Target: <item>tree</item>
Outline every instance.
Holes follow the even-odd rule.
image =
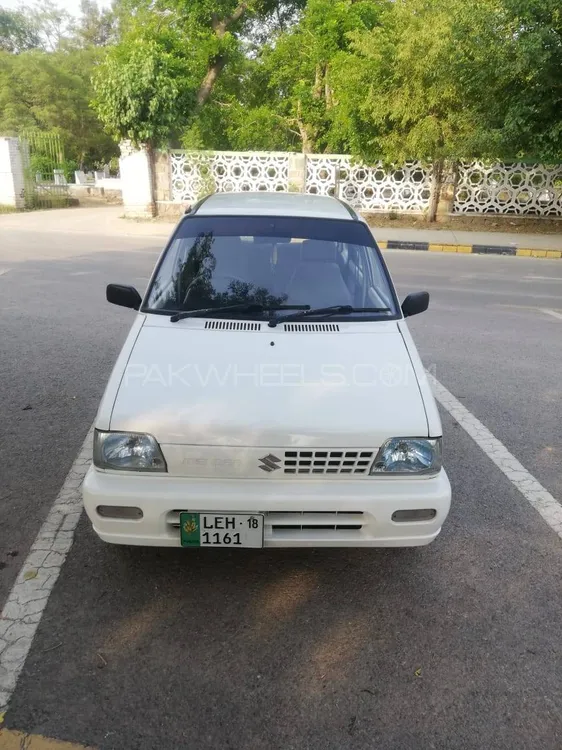
[[[190,76],[189,62],[173,44],[166,45],[163,40],[136,38],[112,48],[103,62],[95,72],[93,80],[95,95],[93,105],[108,133],[118,140],[130,140],[134,145],[147,144],[151,149],[166,144],[186,120],[186,114],[194,100],[192,80]]]
[[[304,0],[294,0],[290,3],[279,0],[142,0],[132,8],[129,26],[120,42],[111,50],[94,77],[94,107],[111,134],[118,139],[129,139],[136,143],[145,142],[152,147],[163,144],[189,126],[197,139],[198,126],[195,120],[208,102],[225,68],[243,60],[243,49],[248,45],[243,34],[260,19],[265,21],[275,13],[284,13],[303,4]]]
[[[94,0],[81,0],[80,5],[80,11],[81,15],[74,32],[74,39],[81,47],[102,47],[117,41],[117,16],[115,8],[109,9],[101,9]]]
[[[29,17],[25,15],[22,11],[12,11],[4,8],[0,8],[0,50],[12,53],[17,53],[40,46],[40,41],[39,36],[34,24]]]
[[[24,130],[33,129],[59,133],[64,144],[66,156],[75,161],[82,167],[90,167],[106,162],[118,152],[115,142],[104,132],[102,125],[89,105],[90,93],[90,79],[97,56],[96,50],[74,50],[47,53],[39,50],[24,52],[18,55],[0,53],[0,133],[18,135]]]
[[[309,0],[299,22],[287,28],[263,48],[250,69],[243,88],[246,99],[237,119],[235,128],[231,128],[233,140],[248,142],[252,136],[259,138],[269,132],[271,136],[305,152],[346,149],[347,133],[341,126],[338,113],[338,101],[334,98],[332,71],[334,61],[348,50],[350,34],[358,30],[370,30],[376,26],[385,0]]]
[[[476,145],[476,151],[488,155],[508,159],[520,159],[548,162],[562,161],[562,14],[559,0],[504,0],[497,3],[485,29],[487,34],[487,54],[471,59],[471,75],[467,77],[467,86],[479,104],[478,111],[481,139]],[[491,92],[487,97],[476,96],[485,89]]]
[[[38,33],[40,40],[40,47],[46,51],[54,51],[60,49],[63,44],[71,35],[73,31],[73,20],[70,14],[65,10],[60,7],[52,0],[36,0],[35,4],[29,11],[29,16]]]
[[[444,161],[470,158],[556,160],[562,158],[562,29],[560,9],[557,0],[474,0],[469,6],[462,0],[404,0],[388,4],[379,26],[369,31],[359,31],[352,34],[351,54],[340,58],[333,74],[335,97],[339,100],[340,115],[349,125],[351,150],[367,161],[401,162],[414,158],[433,163],[435,183],[429,219],[435,217]]]

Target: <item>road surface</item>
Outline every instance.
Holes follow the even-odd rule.
[[[262,750],[421,749],[561,750],[562,744],[561,646],[562,640],[562,541],[527,499],[450,413],[443,409],[446,465],[455,493],[451,515],[438,540],[429,548],[398,551],[357,550],[199,551],[114,548],[97,540],[82,517],[5,715],[3,748],[16,730],[107,750],[150,750],[157,748]],[[107,377],[134,315],[104,302],[105,285],[112,281],[144,287],[162,244],[163,227],[131,232],[83,223],[76,230],[76,214],[69,213],[68,232],[62,220],[41,222],[39,213],[0,224],[0,509],[0,597],[3,604],[93,420]],[[426,288],[431,294],[430,310],[409,324],[425,364],[445,388],[511,452],[554,498],[562,499],[562,385],[562,261],[388,251],[386,257],[401,295]]]

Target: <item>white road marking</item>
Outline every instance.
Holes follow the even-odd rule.
[[[498,467],[511,482],[540,514],[546,522],[558,535],[562,540],[562,505],[548,492],[486,427],[440,383],[428,373],[428,377],[433,389],[436,399],[463,428],[482,450]]]
[[[73,542],[75,530],[82,511],[81,485],[91,460],[92,428],[91,428],[78,455],[73,464],[57,497],[31,548],[5,603],[0,619],[0,714],[6,710],[25,662],[45,607]]]
[[[558,312],[554,310],[543,308],[541,308],[541,312],[559,319],[562,320],[562,313]]]
[[[9,269],[0,269],[0,276],[2,276],[8,273],[11,269],[7,268]]]
[[[542,308],[535,306],[527,306],[523,305],[509,304],[496,303],[492,305],[492,307],[501,308],[507,310],[528,310],[533,311],[537,313],[541,313],[550,315],[554,317],[562,319],[562,313],[552,309]]]
[[[532,281],[536,280],[552,282],[562,282],[562,277],[558,277],[550,276],[552,277],[537,276],[529,275],[531,276],[527,276],[523,277],[523,280],[532,280]]]

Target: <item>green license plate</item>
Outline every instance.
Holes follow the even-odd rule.
[[[224,547],[247,548],[263,548],[264,524],[264,514],[197,513],[181,512],[180,517],[180,530],[181,546],[186,547]]]

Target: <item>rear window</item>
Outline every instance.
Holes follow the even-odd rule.
[[[337,220],[279,217],[193,217],[182,220],[161,261],[147,293],[144,311],[172,312],[245,303],[255,303],[271,308],[296,306],[325,307],[336,305],[350,305],[355,308],[388,308],[388,312],[377,314],[357,312],[357,317],[393,317],[397,314],[395,297],[382,258],[367,227],[359,222]]]

